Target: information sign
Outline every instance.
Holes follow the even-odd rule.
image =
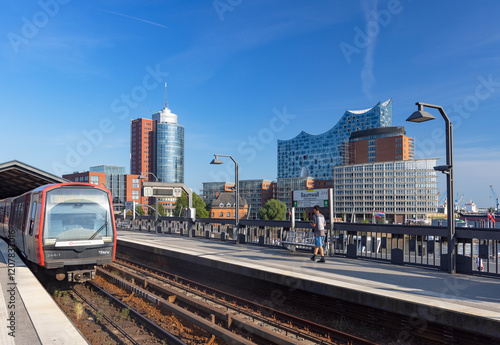
[[[316,189],[312,190],[305,190],[293,191],[293,206],[303,208],[309,207],[313,207],[318,204],[321,207],[329,207],[329,189]]]

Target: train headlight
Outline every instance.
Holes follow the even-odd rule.
[[[106,237],[102,237],[103,242],[112,242],[112,237],[110,236]]]
[[[52,238],[47,238],[49,239],[45,239],[44,242],[45,245],[52,245],[56,243],[56,239]]]

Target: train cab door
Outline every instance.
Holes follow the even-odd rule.
[[[40,219],[40,212],[41,208],[39,204],[39,194],[34,192],[30,201],[29,214],[27,223],[26,232],[24,237],[25,241],[25,254],[30,262],[38,262],[37,257],[37,249],[38,251],[37,238],[38,230]]]

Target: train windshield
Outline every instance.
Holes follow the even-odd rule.
[[[103,244],[101,243],[113,241],[113,225],[108,194],[101,190],[90,188],[60,188],[47,192],[46,200],[46,207],[45,222],[43,234],[44,244],[57,246],[74,245]]]

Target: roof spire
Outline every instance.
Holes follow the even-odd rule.
[[[168,107],[167,96],[167,82],[165,82],[165,89],[164,104],[164,108],[167,108]]]

